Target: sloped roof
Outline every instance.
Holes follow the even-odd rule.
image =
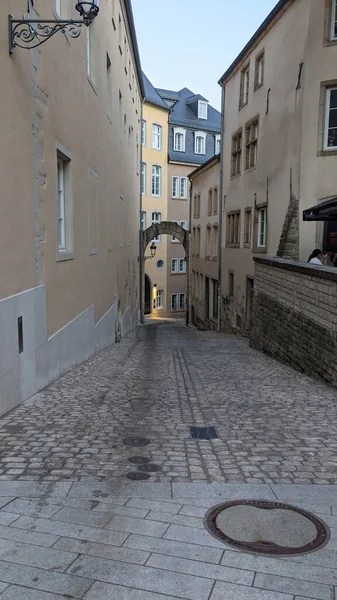
[[[161,97],[150,81],[143,72],[143,78],[145,93],[145,101],[158,106],[167,110],[169,110],[169,109],[167,105]]]
[[[186,103],[189,104],[193,103],[199,100],[206,102],[208,102],[208,100],[204,97],[199,94],[195,95],[190,96],[192,97],[187,98]]]
[[[202,96],[196,95],[190,90],[188,88],[184,88],[178,92],[174,91],[157,89],[157,91],[161,97],[174,100],[176,99],[176,103],[172,108],[169,117],[169,123],[174,125],[183,126],[190,128],[197,129],[214,133],[220,133],[221,127],[221,113],[215,109],[210,105],[208,105],[208,119],[199,119],[188,103],[192,97],[199,99],[204,99]]]

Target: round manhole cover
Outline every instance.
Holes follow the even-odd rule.
[[[128,461],[134,464],[139,465],[144,465],[151,462],[149,458],[141,456],[134,456],[130,458],[129,457]]]
[[[157,472],[162,470],[162,467],[159,465],[152,463],[148,463],[150,464],[143,464],[138,467],[138,470],[144,472]]]
[[[131,472],[127,474],[126,473],[126,478],[130,479],[135,481],[146,480],[150,478],[150,475],[146,473],[138,472]]]
[[[148,439],[144,437],[135,436],[133,437],[129,437],[123,440],[123,443],[130,446],[139,447],[148,445],[150,442]]]
[[[205,526],[212,535],[224,543],[246,552],[267,555],[292,555],[303,554],[315,551],[327,544],[330,538],[330,531],[326,524],[318,518],[307,511],[282,503],[263,501],[236,501],[219,505],[209,510],[205,517]]]

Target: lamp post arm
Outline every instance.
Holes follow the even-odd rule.
[[[36,19],[14,19],[10,14],[8,18],[9,42],[9,54],[12,54],[16,46],[25,49],[32,49],[37,47],[44,43],[59,31],[66,32],[70,37],[75,38],[80,36],[82,25],[90,25],[83,20],[58,20]]]

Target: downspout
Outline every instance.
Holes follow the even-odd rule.
[[[218,296],[217,309],[218,307],[217,316],[217,331],[221,332],[221,316],[222,282],[222,245],[223,223],[223,153],[225,129],[225,87],[222,83],[221,121],[221,141],[220,164],[219,200],[219,216],[218,239],[218,279],[217,292]]]
[[[140,324],[144,325],[145,321],[144,316],[145,288],[144,283],[145,260],[144,258],[143,241],[142,218],[142,159],[143,155],[142,132],[143,110],[143,102],[141,102],[141,110],[140,133],[140,163],[139,167],[140,171],[139,191],[140,195],[139,224],[139,296]]]
[[[186,326],[190,325],[191,321],[191,303],[192,298],[191,289],[191,258],[192,258],[190,250],[191,250],[191,235],[192,227],[191,229],[192,207],[192,195],[193,183],[190,179],[189,202],[189,221],[187,241],[187,247],[186,251],[188,252],[187,285],[187,303],[186,322]]]

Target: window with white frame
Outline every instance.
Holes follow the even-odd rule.
[[[265,54],[263,50],[257,57],[256,59],[255,66],[255,89],[256,89],[262,86],[264,82],[264,76],[265,58]]]
[[[177,176],[173,176],[172,179],[172,198],[179,198],[179,177]]]
[[[185,152],[185,142],[186,130],[184,129],[178,128],[174,128],[174,150],[177,151],[181,152]]]
[[[187,177],[181,177],[180,180],[180,198],[185,199],[187,198]]]
[[[161,140],[162,130],[161,126],[157,124],[153,124],[152,127],[152,148],[160,150],[161,148]]]
[[[162,219],[162,215],[161,212],[155,211],[156,212],[152,212],[152,224],[160,224]],[[161,243],[161,236],[159,236],[155,238],[152,240],[155,242]]]
[[[186,259],[184,258],[172,258],[171,261],[171,273],[174,274],[178,274],[186,273]]]
[[[56,177],[57,193],[57,245],[59,255],[73,252],[73,221],[72,198],[70,157],[65,156],[61,151],[57,150],[57,173]]]
[[[215,138],[215,154],[219,154],[221,151],[221,137],[220,135],[216,135]]]
[[[205,154],[206,148],[206,133],[202,132],[195,132],[195,154]]]
[[[325,150],[336,150],[337,146],[337,87],[327,89],[326,96],[326,114],[325,133],[325,137],[324,146]]]
[[[265,248],[266,246],[267,221],[267,210],[265,206],[264,208],[262,208],[258,209],[258,219],[257,242],[257,247],[260,248]]]
[[[144,196],[146,193],[146,187],[147,171],[147,167],[146,163],[142,162],[141,165],[141,192]]]
[[[235,177],[241,174],[241,167],[242,145],[242,129],[240,129],[232,138],[231,161],[231,177]]]
[[[241,108],[247,104],[248,103],[249,93],[249,69],[250,65],[248,64],[243,68],[241,72],[240,89],[240,96],[239,107]]]
[[[153,165],[152,168],[152,196],[157,196],[158,198],[161,194],[161,167],[157,165]]]
[[[171,294],[171,310],[173,311],[177,311],[178,309],[178,304],[179,298],[177,293],[173,293],[175,294]]]
[[[147,215],[146,211],[142,211],[141,214],[141,229],[143,232],[146,228],[147,219]]]
[[[245,126],[245,169],[248,170],[256,166],[257,161],[258,145],[259,123],[258,117]]]
[[[94,30],[92,26],[87,28],[86,32],[87,36],[87,44],[86,42],[87,50],[87,76],[91,81],[92,83],[96,84],[96,52],[95,43]]]
[[[201,119],[207,120],[208,114],[208,103],[205,101],[200,101],[199,99],[198,104],[198,118]]]
[[[66,19],[68,18],[67,11],[67,0],[55,0],[55,11],[58,17],[62,19]]]
[[[337,0],[332,0],[332,7],[331,26],[331,40],[337,40]]]
[[[146,132],[147,130],[147,124],[146,120],[143,119],[141,123],[141,140],[142,146],[146,146],[147,140]]]
[[[179,225],[184,229],[186,230],[187,228],[187,221],[173,221],[175,222]],[[172,238],[172,242],[176,243],[180,243],[178,239],[173,235]]]
[[[156,308],[158,309],[163,308],[164,290],[162,289],[157,289],[156,298]]]
[[[180,293],[179,296],[179,310],[183,311],[184,310],[186,309],[186,294],[184,293]]]

